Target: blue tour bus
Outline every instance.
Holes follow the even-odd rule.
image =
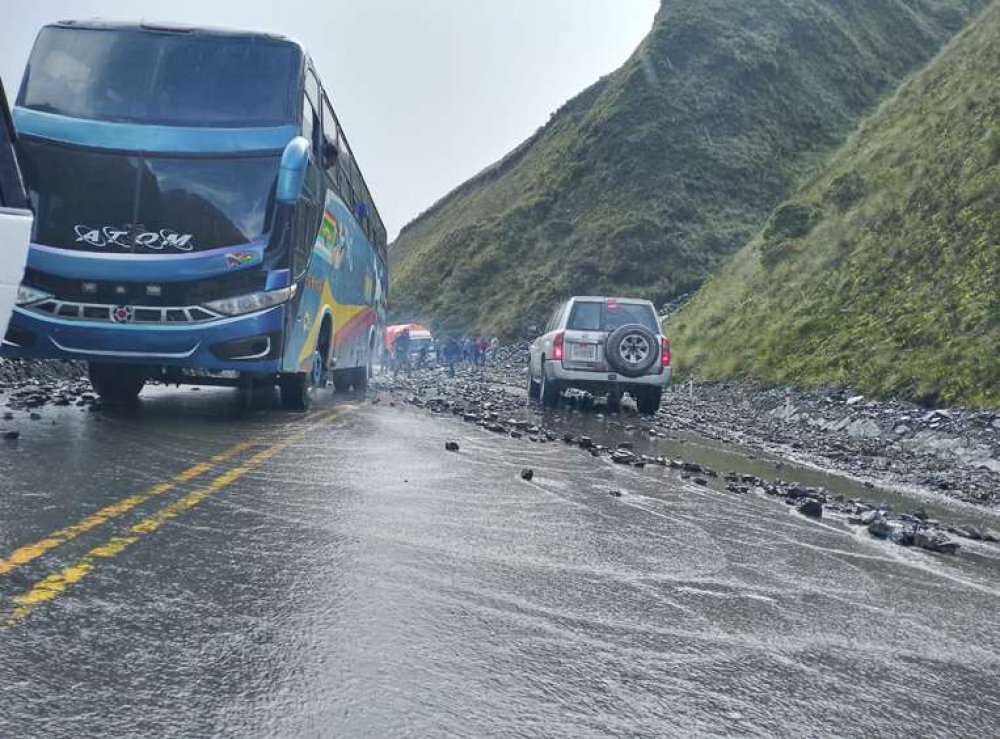
[[[44,27],[36,39],[14,109],[19,155],[36,216],[24,280],[2,350],[4,356],[88,361],[91,380],[102,397],[115,400],[135,399],[147,380],[203,384],[277,384],[286,408],[307,408],[314,388],[331,379],[337,387],[365,386],[384,321],[388,286],[386,230],[309,55],[294,41],[268,34],[144,24],[63,22]]]

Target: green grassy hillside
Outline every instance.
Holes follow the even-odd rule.
[[[927,68],[910,80],[857,131],[820,174],[776,210],[758,236],[669,323],[678,362],[701,377],[750,376],[769,383],[848,383],[877,394],[896,394],[928,400],[1000,407],[1000,3],[994,3]]]
[[[403,230],[392,251],[393,295],[396,315],[435,320],[447,327],[509,332],[544,315],[559,298],[576,293],[636,294],[660,301],[695,288],[751,237],[778,203],[840,143],[866,114],[909,73],[926,63],[987,0],[664,0],[651,32],[627,63],[558,110],[547,125],[514,152],[444,198]]]

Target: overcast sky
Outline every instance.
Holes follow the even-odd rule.
[[[69,18],[147,19],[264,30],[295,37],[310,50],[364,171],[391,235],[448,191],[506,153],[534,132],[561,104],[624,61],[650,28],[658,0],[321,0],[13,0],[18,10],[7,13],[0,27],[0,71],[9,100],[14,95],[36,32],[43,23]]]

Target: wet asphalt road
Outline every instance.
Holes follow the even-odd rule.
[[[77,408],[46,409],[41,420],[23,423],[23,439],[0,450],[0,737],[651,736],[733,735],[994,736],[1000,719],[1000,564],[989,546],[970,543],[955,558],[911,550],[874,539],[834,518],[814,522],[771,500],[729,496],[690,483],[671,470],[619,468],[558,443],[541,445],[494,436],[456,420],[326,396],[306,418],[270,408],[241,413],[230,390],[149,389],[137,411],[86,413]],[[523,466],[536,471],[531,483],[519,479]],[[452,438],[462,445],[458,454],[443,450]]]

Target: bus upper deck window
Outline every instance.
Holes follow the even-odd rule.
[[[302,135],[310,142],[314,159],[318,162],[322,160],[322,147],[320,139],[320,128],[318,116],[311,103],[306,99],[303,104],[303,114]]]

